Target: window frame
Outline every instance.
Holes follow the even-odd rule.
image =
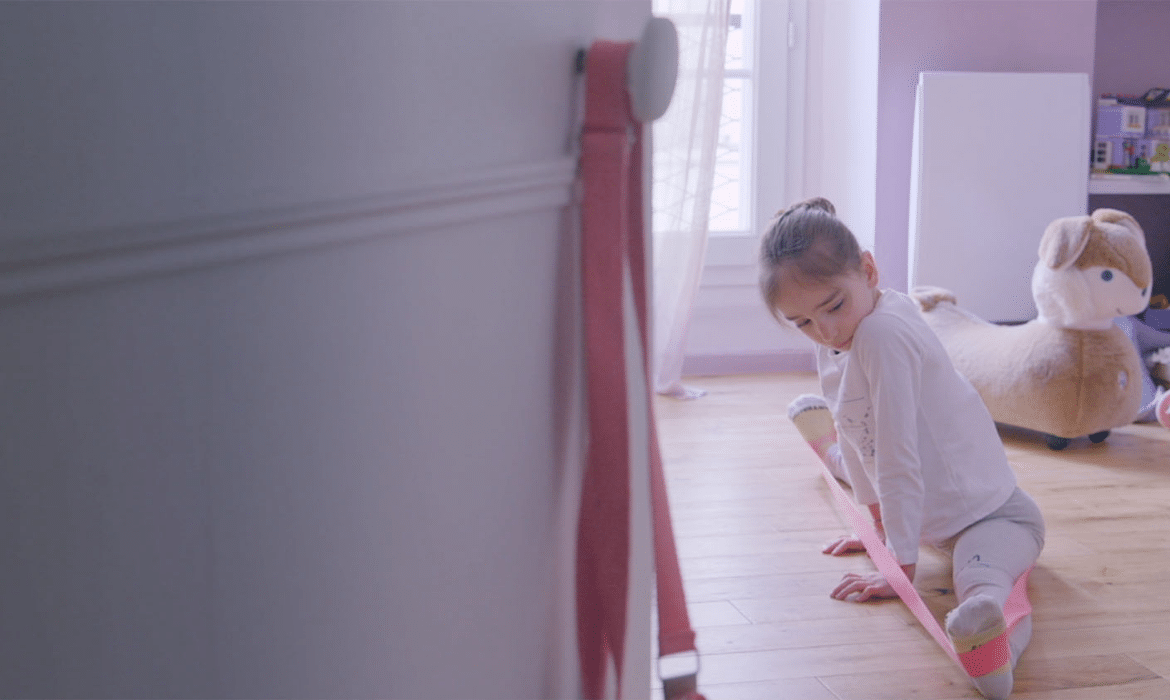
[[[747,192],[740,197],[748,202],[748,229],[709,231],[704,285],[744,284],[739,278],[748,275],[753,285],[760,238],[771,217],[798,194],[803,175],[803,144],[799,134],[803,131],[805,51],[804,29],[807,17],[807,0],[744,0],[754,11],[751,42],[752,103],[745,124],[745,140],[750,138],[750,146],[745,147],[751,175]],[[713,268],[741,267],[741,274],[731,275],[728,270],[713,270]],[[729,70],[724,74],[738,77],[738,71]],[[759,124],[769,124],[769,129],[760,129]]]
[[[739,119],[741,126],[739,157],[739,216],[741,225],[736,228],[709,228],[708,233],[712,237],[745,235],[749,233],[754,224],[755,196],[755,161],[758,73],[759,58],[757,48],[759,43],[758,18],[759,0],[742,0],[744,9],[741,15],[741,26],[744,48],[743,67],[724,67],[723,78],[725,84],[729,79],[742,81],[742,112]],[[709,217],[709,227],[713,224],[713,217]]]

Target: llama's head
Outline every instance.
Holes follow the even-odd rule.
[[[1045,231],[1039,247],[1039,261],[1034,270],[1032,281],[1033,296],[1039,311],[1039,320],[1061,327],[1096,330],[1108,329],[1116,317],[1140,313],[1148,305],[1152,282],[1152,268],[1142,229],[1130,215],[1114,209],[1098,209],[1090,216],[1065,217],[1052,222]]]

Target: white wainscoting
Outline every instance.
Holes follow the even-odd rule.
[[[577,685],[572,584],[579,465],[566,462],[582,433],[563,428],[571,420],[577,273],[564,213],[574,190],[574,163],[561,160],[488,169],[375,197],[92,231],[4,248],[0,257],[0,363],[6,400],[0,402],[5,462],[0,482],[0,522],[11,537],[14,562],[1,587],[14,605],[0,634],[7,666],[21,672],[0,676],[3,697],[460,697],[475,686],[491,697],[568,697]],[[649,686],[649,602],[632,615],[646,630],[631,642],[640,687]],[[488,630],[497,647],[487,655],[477,630]],[[638,576],[649,582],[650,558],[644,547]]]

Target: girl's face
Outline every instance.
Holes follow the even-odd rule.
[[[845,351],[851,348],[854,334],[861,320],[873,311],[878,297],[878,272],[871,253],[863,252],[860,269],[846,272],[825,280],[796,280],[790,275],[781,285],[777,311],[817,344],[839,351]]]

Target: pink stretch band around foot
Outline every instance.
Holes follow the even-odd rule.
[[[1005,631],[986,643],[967,652],[958,654],[959,661],[969,676],[977,678],[992,673],[1011,661],[1009,638],[1018,623],[1032,611],[1026,591],[1027,581],[1033,567],[1029,567],[1016,581],[1004,607]]]
[[[814,440],[808,441],[810,445],[819,456],[822,453],[823,447],[836,441],[837,439],[835,435],[830,434],[821,437]]]
[[[1009,632],[1005,631],[986,643],[967,652],[957,654],[961,664],[970,677],[977,678],[987,675],[999,669],[1006,663],[1010,663],[1011,653],[1008,641]]]

